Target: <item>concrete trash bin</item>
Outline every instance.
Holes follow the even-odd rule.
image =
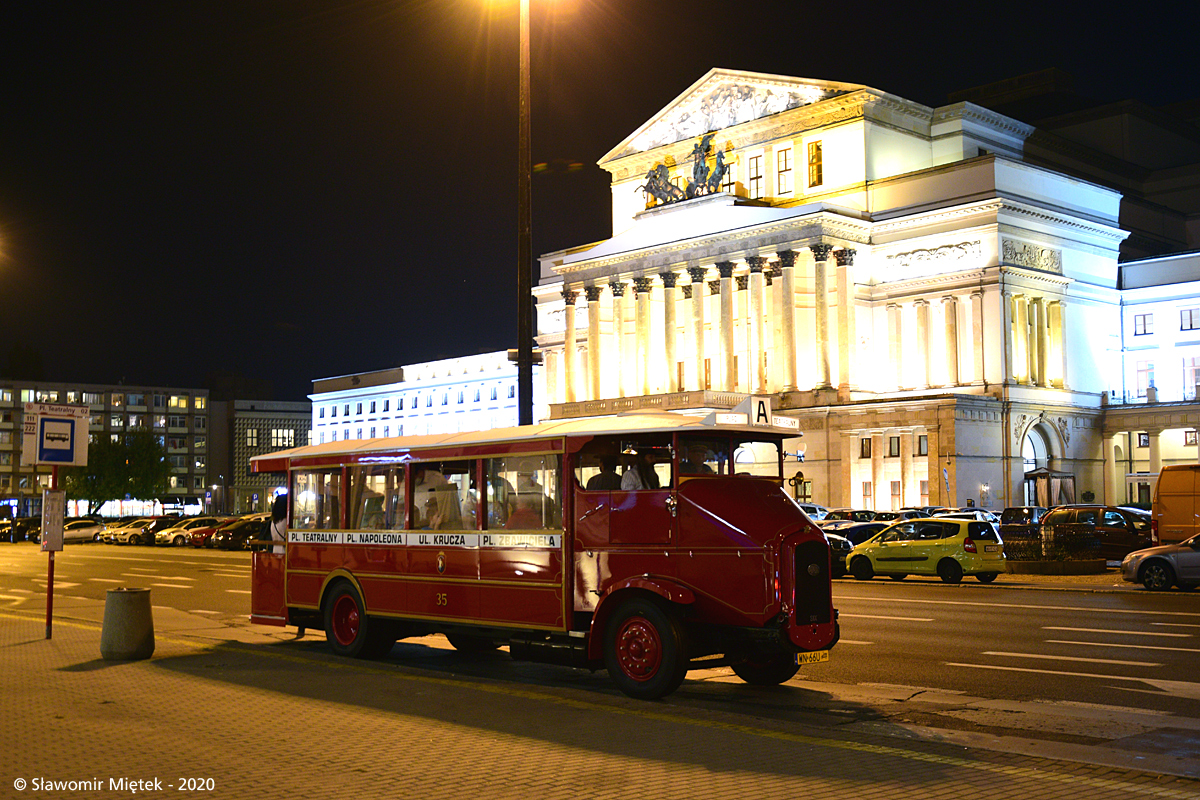
[[[108,590],[106,600],[100,647],[101,657],[106,660],[136,660],[150,658],[154,651],[155,646],[149,589],[122,587]]]

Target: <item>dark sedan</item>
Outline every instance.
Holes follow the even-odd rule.
[[[218,549],[227,550],[236,550],[249,549],[249,542],[253,540],[268,538],[269,515],[241,518],[218,529],[212,536],[210,540],[212,546]]]

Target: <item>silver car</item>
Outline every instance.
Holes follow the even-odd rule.
[[[1147,589],[1155,591],[1166,590],[1174,584],[1185,590],[1200,585],[1200,534],[1180,543],[1159,545],[1132,552],[1125,556],[1121,566],[1123,579],[1128,582],[1141,583]]]

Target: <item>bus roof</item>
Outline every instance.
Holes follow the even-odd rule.
[[[589,417],[547,421],[536,425],[465,432],[399,437],[343,440],[299,447],[251,457],[253,473],[286,471],[291,460],[341,455],[366,456],[376,452],[412,451],[506,443],[530,442],[561,437],[655,433],[693,432],[698,433],[719,431],[729,433],[740,432],[763,437],[796,437],[802,435],[792,419],[786,421],[793,424],[750,425],[746,415],[719,412],[702,417],[663,412],[632,412],[615,416]],[[730,417],[739,417],[747,421],[738,423],[731,422]]]

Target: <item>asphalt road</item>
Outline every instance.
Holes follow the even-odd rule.
[[[1096,592],[1017,590],[1004,587],[1004,576],[995,584],[946,585],[935,579],[836,581],[834,591],[842,625],[842,639],[828,663],[805,666],[797,680],[861,687],[903,687],[1014,701],[1089,704],[1149,710],[1200,719],[1200,687],[1194,665],[1200,661],[1200,593]],[[69,546],[56,556],[55,597],[103,600],[108,589],[123,585],[150,588],[154,605],[219,620],[245,619],[249,609],[250,553],[191,549],[82,544]],[[45,608],[47,556],[28,543],[0,546],[0,609],[34,611]],[[319,648],[319,631],[305,641]],[[403,659],[404,643],[391,656]],[[540,668],[547,676],[562,668]]]

